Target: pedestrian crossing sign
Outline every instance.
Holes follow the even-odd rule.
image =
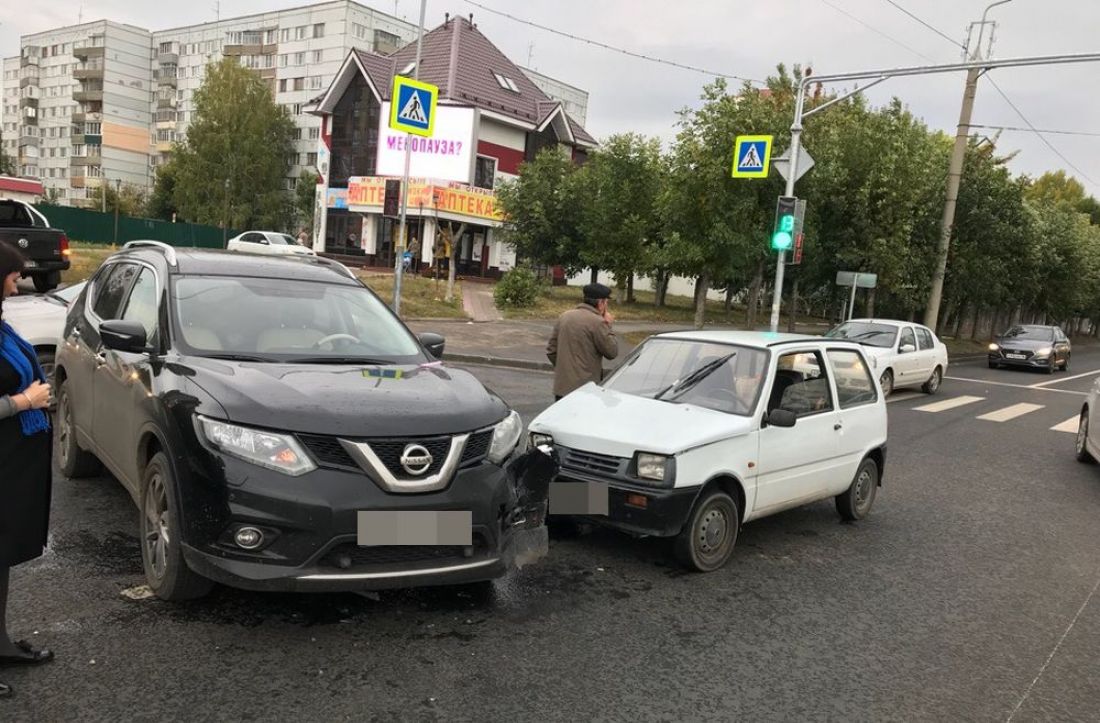
[[[738,136],[735,142],[732,174],[733,178],[763,178],[767,177],[770,165],[773,136],[769,135],[759,135],[755,136]]]
[[[389,127],[394,130],[429,137],[433,135],[438,90],[436,86],[399,75],[394,77],[392,93]]]

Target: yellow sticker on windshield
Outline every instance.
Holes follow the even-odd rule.
[[[399,379],[403,378],[403,370],[399,369],[379,369],[369,368],[363,370],[362,374],[365,378],[388,379]]]

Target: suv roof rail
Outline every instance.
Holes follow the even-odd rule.
[[[174,247],[164,242],[153,240],[134,240],[124,244],[123,249],[138,248],[156,248],[162,250],[169,264],[173,266],[177,265],[176,251]]]

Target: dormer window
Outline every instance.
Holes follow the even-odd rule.
[[[517,93],[521,91],[520,90],[512,79],[499,73],[493,72],[494,77],[501,88]]]

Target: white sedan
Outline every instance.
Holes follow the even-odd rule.
[[[1082,407],[1079,419],[1079,425],[1076,440],[1076,456],[1079,461],[1085,463],[1095,463],[1100,457],[1100,381],[1096,381],[1093,385]],[[1096,422],[1091,421],[1096,418]]]
[[[531,422],[529,429],[534,446],[552,445],[559,456],[561,470],[550,486],[550,515],[577,515],[633,534],[674,538],[676,555],[684,566],[701,571],[717,570],[729,559],[742,523],[823,499],[834,498],[839,515],[846,520],[859,520],[869,514],[884,472],[887,436],[887,408],[861,345],[817,337],[749,332],[676,332],[650,337],[600,386],[590,382],[553,405]]]
[[[4,320],[10,323],[15,330],[35,348],[38,359],[48,377],[52,377],[56,347],[62,335],[67,314],[70,306],[84,289],[87,281],[82,281],[57,290],[43,294],[15,295],[4,301]]]
[[[247,231],[227,241],[227,250],[233,251],[271,255],[316,255],[313,250],[302,245],[294,238],[287,234],[269,231]]]
[[[892,320],[868,319],[853,319],[837,326],[826,333],[826,337],[854,341],[863,345],[878,375],[885,396],[889,396],[895,388],[920,387],[925,393],[932,394],[937,392],[948,369],[948,354],[946,346],[926,327],[915,323]]]

